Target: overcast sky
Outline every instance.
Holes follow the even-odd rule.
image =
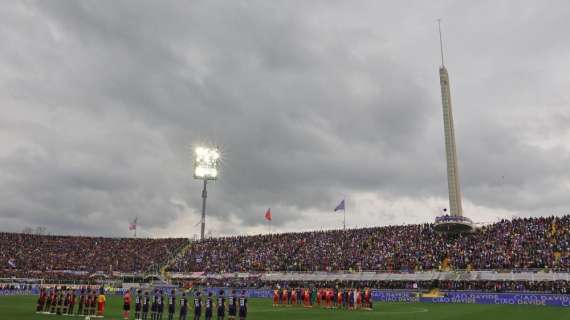
[[[438,71],[440,60],[436,18],[443,18],[446,65],[450,74],[465,215],[480,223],[494,221],[500,217],[570,214],[570,2],[565,1],[212,1],[4,1],[0,11],[0,231],[14,231],[42,226],[52,233],[115,236],[129,236],[128,221],[139,217],[139,235],[155,237],[198,235],[202,184],[192,178],[191,146],[202,142],[220,146],[224,152],[220,180],[209,184],[207,230],[211,235],[250,234],[269,231],[263,215],[269,206],[273,213],[272,232],[342,227],[342,214],[331,210],[345,197],[348,227],[430,222],[448,205],[442,115]]]

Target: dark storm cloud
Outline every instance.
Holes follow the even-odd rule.
[[[437,73],[438,51],[434,19],[444,16],[459,147],[461,178],[465,197],[477,205],[524,214],[550,214],[570,205],[563,196],[568,190],[568,149],[558,146],[566,130],[568,97],[561,85],[545,86],[563,78],[558,67],[567,65],[568,45],[545,35],[561,31],[567,22],[560,18],[570,7],[561,1],[551,10],[533,3],[518,7],[513,17],[511,7],[486,3],[439,4],[361,2],[239,2],[44,1],[13,3],[0,12],[0,35],[6,40],[0,53],[1,97],[0,146],[0,222],[8,231],[41,224],[54,232],[123,235],[128,221],[138,215],[145,228],[166,234],[173,222],[200,211],[200,183],[191,179],[190,145],[204,140],[221,146],[225,153],[221,180],[210,184],[209,213],[218,220],[237,219],[237,225],[221,225],[216,233],[234,233],[245,227],[261,224],[263,211],[268,207],[276,208],[275,225],[309,219],[312,211],[328,212],[345,195],[374,193],[396,199],[446,198],[446,189],[441,112]],[[397,219],[389,204],[370,213],[383,212],[384,224]],[[432,218],[420,201],[418,222]],[[545,58],[551,60],[541,68],[528,67]],[[554,140],[554,148],[541,146],[547,139]],[[191,223],[188,234],[196,233]]]

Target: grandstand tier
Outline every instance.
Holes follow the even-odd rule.
[[[426,270],[466,269],[487,270],[531,269],[570,270],[570,215],[560,217],[521,218],[501,221],[480,228],[471,233],[451,235],[438,232],[432,224],[393,226],[346,230],[339,230],[215,238],[193,243],[188,247],[186,252],[170,264],[169,271],[188,272],[310,271],[365,270],[390,272],[397,271],[412,272]]]
[[[47,273],[53,274],[58,272],[61,277],[83,276],[88,278],[94,274],[110,274],[114,272],[133,273],[149,271],[225,273],[232,272],[303,271],[348,271],[415,272],[433,270],[486,270],[545,269],[551,271],[570,271],[570,215],[559,217],[525,218],[501,221],[480,228],[469,234],[448,235],[437,232],[433,224],[390,226],[358,229],[211,238],[202,241],[190,242],[186,239],[155,239],[49,236],[11,233],[0,233],[0,277],[41,277]]]

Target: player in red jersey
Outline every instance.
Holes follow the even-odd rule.
[[[279,304],[279,291],[276,287],[274,290],[273,299],[273,307],[277,307]]]
[[[101,289],[99,294],[100,295],[96,296],[97,306],[97,316],[98,316],[102,317],[104,313],[105,309],[106,299],[103,289]]]
[[[366,288],[364,292],[364,308],[368,310],[372,310],[371,292],[369,288]]]
[[[327,308],[331,308],[331,297],[329,293],[329,289],[324,289],[322,293],[323,295],[322,301],[323,299],[325,302],[325,307]]]
[[[288,292],[287,288],[283,288],[282,293],[282,305],[286,305],[288,301]]]
[[[306,289],[303,289],[303,295],[304,307],[306,308],[311,307],[310,302],[310,290],[308,288],[304,288]]]
[[[36,313],[44,312],[43,311],[46,300],[46,293],[45,288],[41,288],[40,291],[37,304]]]
[[[362,304],[362,293],[360,289],[357,289],[356,296],[356,308],[359,309],[361,308]]]
[[[123,318],[125,319],[129,319],[130,315],[131,299],[130,290],[127,290],[124,295],[123,298]]]
[[[295,288],[294,287],[291,291],[291,298],[290,305],[294,306],[295,304],[296,306],[297,300],[297,293]]]

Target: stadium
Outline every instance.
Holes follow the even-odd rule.
[[[17,319],[41,319],[33,312],[37,298],[39,288],[104,288],[109,300],[105,318],[121,318],[122,295],[131,288],[153,291],[157,287],[168,296],[174,287],[179,296],[184,290],[190,296],[199,290],[217,293],[221,290],[245,291],[251,302],[248,318],[258,319],[295,317],[301,319],[370,319],[379,317],[394,319],[438,319],[454,314],[477,319],[483,316],[519,319],[562,319],[568,316],[570,257],[567,249],[570,238],[570,216],[505,220],[476,230],[472,233],[451,236],[435,231],[432,224],[380,227],[374,228],[214,238],[196,241],[179,238],[166,239],[100,238],[63,236],[48,236],[8,233],[0,233],[1,263],[12,267],[2,270],[0,290],[5,296],[1,312]],[[94,257],[89,264],[82,264],[80,257]],[[354,294],[360,302],[352,304],[347,294]],[[61,304],[63,314],[67,306]]]
[[[95,319],[153,320],[380,319],[570,319],[570,229],[567,131],[567,90],[558,87],[568,76],[556,73],[570,65],[563,44],[544,42],[567,21],[568,4],[558,4],[559,12],[531,6],[522,11],[515,2],[504,7],[486,4],[434,5],[362,1],[361,5],[334,3],[252,3],[116,2],[112,4],[48,1],[11,4],[0,15],[0,33],[6,40],[6,50],[0,50],[0,102],[8,107],[0,109],[0,320]],[[447,64],[462,64],[458,110],[452,103],[452,86]],[[448,63],[442,26],[449,17],[450,40],[458,47]],[[534,29],[529,21],[540,21],[549,36]],[[530,38],[542,50],[527,50]],[[541,61],[541,67],[530,68],[528,61]],[[437,51],[437,68],[433,57],[422,52]],[[485,89],[485,95],[466,92]]]

